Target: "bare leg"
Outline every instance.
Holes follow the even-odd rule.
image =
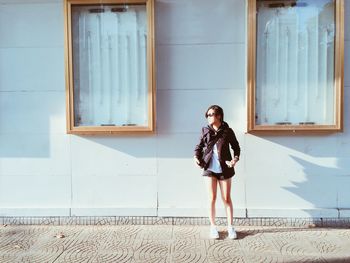
[[[209,217],[211,225],[214,226],[215,224],[215,207],[217,192],[217,179],[214,177],[205,177],[206,182],[208,191],[209,199],[209,205],[210,203],[209,212]]]
[[[233,207],[231,197],[231,178],[224,180],[219,180],[220,189],[222,198],[223,201],[226,209],[227,221],[228,226],[232,225],[233,217]]]

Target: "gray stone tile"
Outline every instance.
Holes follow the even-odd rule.
[[[226,226],[217,226],[221,237],[215,240],[208,239],[209,225],[128,225],[67,225],[63,226],[47,225],[11,225],[0,227],[0,262],[344,262],[350,262],[350,228],[310,228],[270,226],[257,226],[241,225],[235,227],[238,234],[238,240],[231,240],[227,238]],[[62,238],[57,238],[57,234],[63,234]]]

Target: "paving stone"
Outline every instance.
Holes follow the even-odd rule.
[[[242,262],[246,263],[263,262],[314,262],[318,263],[325,262],[350,262],[350,228],[306,228],[271,226],[253,226],[243,225],[235,227],[238,234],[238,240],[228,240],[226,227],[222,225],[218,226],[220,238],[215,240],[208,238],[209,225],[169,225],[165,224],[157,225],[132,225],[128,224],[114,225],[103,224],[99,225],[73,225],[9,225],[0,227],[0,262],[87,262],[148,262],[174,262],[178,263],[209,262]]]

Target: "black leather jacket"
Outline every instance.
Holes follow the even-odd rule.
[[[208,167],[213,154],[213,148],[216,142],[217,143],[218,155],[220,163],[222,170],[225,175],[234,175],[235,173],[234,167],[230,168],[226,165],[225,161],[229,161],[233,159],[232,158],[229,146],[230,144],[235,156],[239,158],[241,150],[238,142],[235,135],[234,131],[229,126],[226,122],[223,122],[217,131],[210,125],[203,127],[199,140],[199,142],[196,146],[194,152],[195,157],[197,157],[200,162],[200,166],[206,170]]]

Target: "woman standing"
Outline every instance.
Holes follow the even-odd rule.
[[[203,169],[203,175],[207,183],[207,187],[209,191],[210,210],[209,214],[210,224],[210,238],[218,238],[219,236],[215,223],[215,206],[217,190],[217,183],[219,183],[222,199],[226,208],[228,237],[231,239],[236,239],[237,235],[235,230],[232,225],[233,215],[233,210],[231,196],[231,179],[235,173],[234,167],[239,160],[240,154],[240,147],[233,130],[229,126],[224,120],[224,113],[222,108],[217,105],[213,105],[208,108],[205,114],[208,122],[207,126],[203,127],[199,142],[196,146],[194,159],[196,164]],[[229,144],[234,152],[234,158],[232,159]]]

